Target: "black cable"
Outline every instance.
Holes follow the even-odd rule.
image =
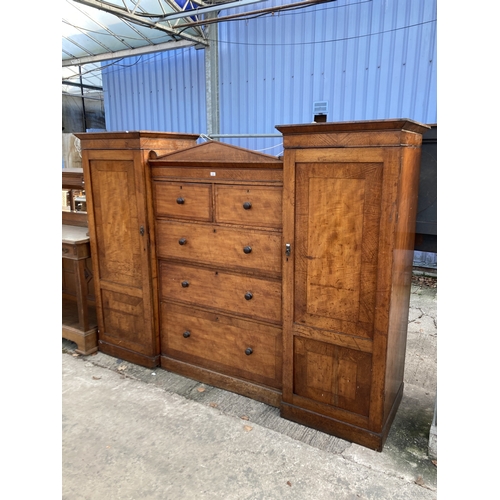
[[[274,43],[267,44],[239,42],[226,41],[218,39],[218,43],[222,43],[238,45],[259,46],[276,46],[299,45],[308,45],[322,43],[331,43],[363,38],[385,34],[398,31],[412,28],[424,25],[437,22],[437,18],[432,20],[426,21],[423,22],[379,32],[374,33],[370,33],[363,35],[359,35],[329,40],[323,40],[307,42]],[[210,41],[215,41],[208,38],[206,39]]]

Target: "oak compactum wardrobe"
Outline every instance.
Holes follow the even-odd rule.
[[[403,379],[422,135],[429,127],[407,119],[277,126],[283,135],[284,155],[279,158],[216,142],[195,144],[196,135],[168,134],[154,139],[146,133],[131,133],[132,144],[124,134],[80,134],[88,195],[89,225],[94,262],[99,330],[99,350],[145,366],[157,366],[279,407],[283,417],[380,451],[403,395]]]

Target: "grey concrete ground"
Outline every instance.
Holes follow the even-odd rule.
[[[383,451],[379,453],[283,419],[276,408],[159,369],[148,369],[99,353],[87,357],[75,355],[73,343],[63,340],[62,369],[62,491],[64,500],[184,500],[199,499],[250,500],[265,499],[360,500],[375,499],[428,500],[437,498],[437,469],[436,448],[429,450],[429,440],[436,398],[437,288],[415,283],[412,287],[409,321],[404,396]]]

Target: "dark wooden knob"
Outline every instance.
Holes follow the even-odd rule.
[[[245,297],[246,300],[251,300],[253,296],[254,295],[250,292],[246,292],[244,297]]]
[[[247,210],[251,209],[252,205],[251,202],[245,202],[243,205],[243,207],[246,211]]]
[[[184,198],[180,197],[176,199],[178,205],[179,204],[184,204],[184,200],[185,202]]]
[[[252,348],[248,348],[245,350],[245,354],[247,355],[251,355],[253,352]]]
[[[189,286],[189,282],[187,281],[183,281],[181,284],[183,288],[185,288]]]
[[[187,241],[185,238],[181,238],[181,240],[180,238],[178,242],[179,244],[180,245],[185,245]]]
[[[246,254],[250,254],[252,250],[251,246],[247,246],[243,248],[244,253]]]
[[[190,337],[191,334],[190,331],[186,331],[183,333],[183,337],[186,338]]]

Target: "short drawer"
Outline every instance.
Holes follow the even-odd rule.
[[[269,186],[242,186],[218,185],[216,188],[216,222],[225,223],[265,227],[282,228],[282,188]]]
[[[88,242],[77,244],[68,243],[62,242],[62,257],[66,259],[78,260],[87,259],[90,255],[90,245]]]
[[[161,351],[163,355],[228,375],[255,381],[272,387],[281,388],[281,328],[252,322],[216,313],[208,312],[164,302],[161,305]]]
[[[203,221],[212,221],[212,193],[210,184],[173,182],[153,181],[153,193],[155,216],[171,217],[185,219],[191,219]]]
[[[277,323],[281,323],[281,280],[275,280],[259,278],[225,272],[224,270],[200,268],[193,266],[176,264],[160,260],[161,300],[173,300],[245,316],[249,318]]]
[[[176,258],[210,265],[250,269],[277,274],[281,274],[281,233],[248,229],[244,230],[235,228],[217,226],[210,224],[194,224],[163,220],[158,220],[156,224],[156,234],[157,254],[159,258]]]

